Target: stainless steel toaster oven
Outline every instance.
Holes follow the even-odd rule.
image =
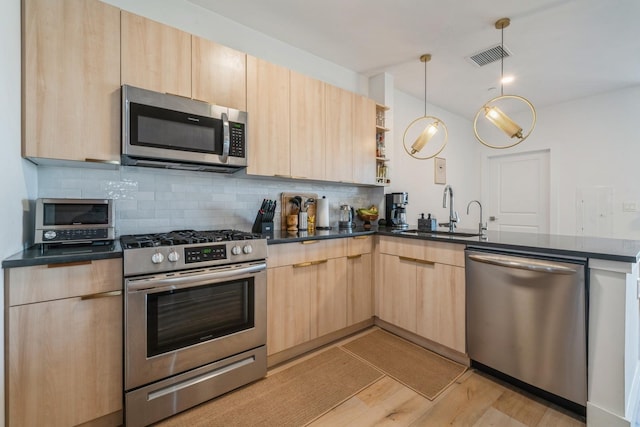
[[[35,231],[34,244],[68,244],[91,243],[98,241],[106,241],[115,239],[114,216],[114,205],[112,199],[75,199],[53,198],[41,198],[36,200]]]

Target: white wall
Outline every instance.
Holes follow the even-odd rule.
[[[0,259],[3,259],[21,250],[26,239],[23,235],[23,207],[26,201],[34,197],[36,185],[36,174],[35,167],[21,159],[20,146],[21,124],[20,108],[21,102],[20,81],[20,0],[0,2],[0,64],[0,115],[2,122],[0,129],[0,183],[0,216],[1,220],[0,225]],[[0,425],[4,425],[4,386],[0,390]],[[0,319],[0,352],[4,353],[4,315]],[[4,292],[0,292],[0,306],[4,307]],[[4,368],[0,372],[0,383],[4,384]],[[4,285],[4,273],[0,277],[0,285]]]
[[[580,99],[548,107],[537,109],[538,119],[536,128],[528,140],[506,151],[513,153],[550,149],[551,187],[551,233],[567,235],[585,235],[640,240],[640,212],[623,212],[623,203],[632,202],[640,209],[640,128],[637,121],[640,116],[640,85],[631,88]],[[496,151],[481,146],[481,156],[495,155]],[[583,198],[577,197],[579,191]]]
[[[441,224],[449,221],[449,209],[442,207],[444,185],[434,183],[434,159],[418,160],[411,157],[405,152],[402,139],[406,127],[415,119],[424,115],[424,100],[420,100],[400,91],[395,91],[392,109],[394,132],[392,152],[387,155],[391,158],[391,184],[386,192],[408,192],[407,221],[412,225],[417,224],[417,219],[421,213],[431,213]],[[477,205],[470,209],[470,215],[466,215],[466,207],[471,200],[480,199],[481,188],[479,179],[481,167],[479,145],[474,138],[471,121],[432,105],[427,105],[427,114],[438,117],[443,120],[448,129],[449,138],[446,147],[437,157],[446,158],[446,183],[453,187],[455,207],[459,214],[460,221],[459,226],[466,229],[475,229],[478,223],[479,213]]]

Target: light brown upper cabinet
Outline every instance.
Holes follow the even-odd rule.
[[[376,184],[376,105],[374,101],[366,97],[354,94],[353,122],[353,182],[360,184],[367,184],[372,185]]]
[[[290,71],[291,102],[291,177],[321,180],[327,179],[325,172],[325,159],[327,154],[325,140],[325,83],[296,72]]]
[[[197,36],[192,36],[192,98],[246,112],[246,54]]]
[[[342,89],[328,84],[325,86],[326,108],[326,148],[327,152],[326,163],[326,175],[328,180],[339,182],[346,182],[350,183],[354,181],[353,170],[353,128],[353,105],[354,93]],[[370,144],[375,145],[375,138]]]
[[[37,163],[45,163],[46,159],[109,162],[120,162],[120,10],[97,0],[23,0],[23,135],[22,154]]]
[[[191,98],[191,34],[122,10],[121,36],[122,40],[122,84],[126,84],[163,93],[169,93]]]
[[[290,156],[290,73],[288,69],[248,55],[247,60],[247,108],[249,124],[248,129],[248,164],[247,173],[255,175],[291,177]]]

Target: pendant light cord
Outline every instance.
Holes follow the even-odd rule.
[[[504,66],[504,26],[502,26],[501,31],[501,81],[500,79],[501,87],[501,96],[504,96],[503,92],[504,78],[503,74]]]
[[[425,77],[424,96],[425,103],[424,106],[424,115],[426,118],[427,114],[427,62],[429,62],[425,60],[424,62],[425,66]]]

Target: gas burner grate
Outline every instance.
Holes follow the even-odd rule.
[[[171,246],[228,241],[260,239],[263,238],[260,234],[256,234],[232,229],[223,229],[221,230],[195,231],[196,230],[176,230],[165,233],[138,235],[125,235],[120,238],[123,249],[130,249],[161,246]]]

